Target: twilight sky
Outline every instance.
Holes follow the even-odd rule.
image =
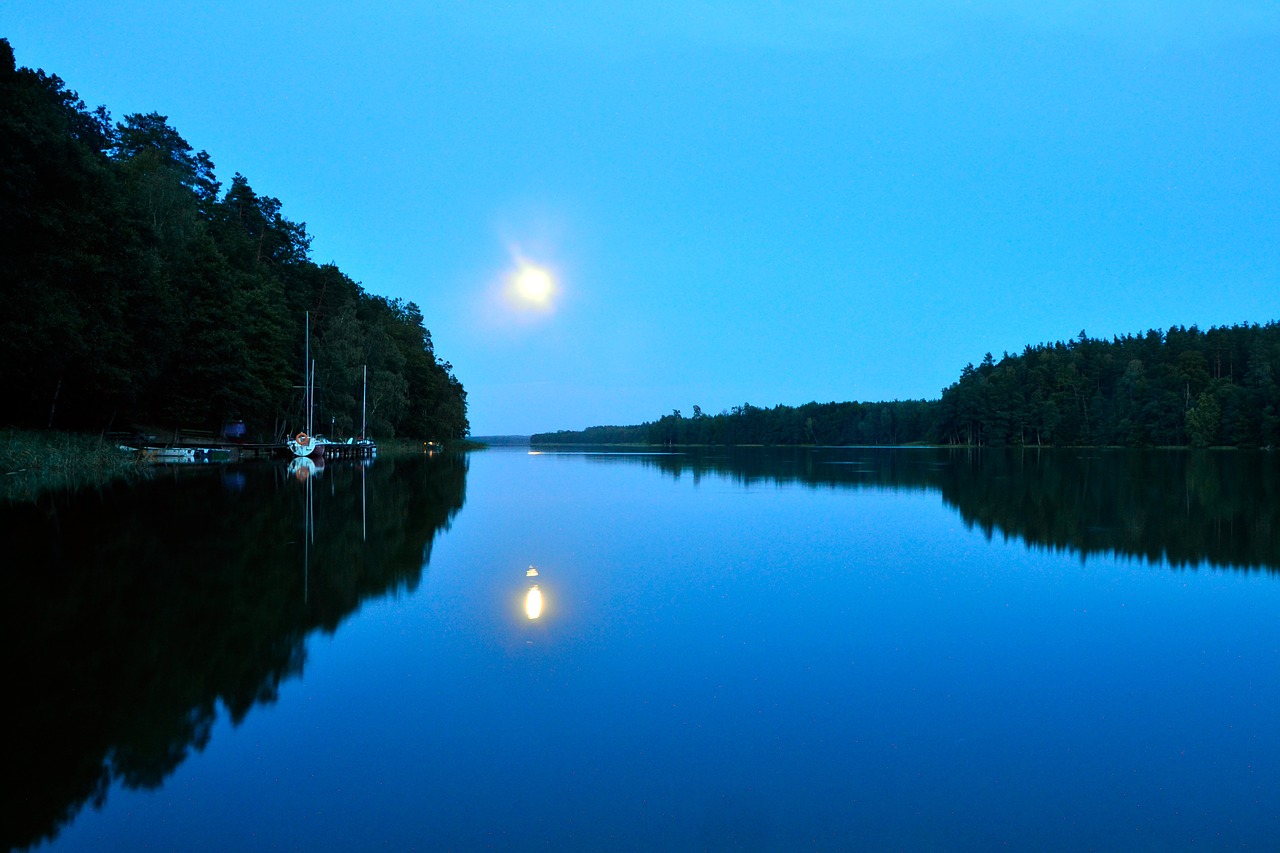
[[[517,433],[648,421],[672,410],[856,399],[935,398],[967,362],[1088,331],[1091,336],[1280,319],[1280,3],[1272,0],[1039,0],[877,0],[873,2],[734,0],[411,3],[4,0],[0,24],[21,65],[55,72],[91,106],[105,104],[115,115],[156,111],[212,158],[225,185],[237,170],[313,234],[313,259],[336,264],[370,292],[420,303],[438,349],[468,389],[473,434]],[[545,308],[504,299],[508,276],[523,262],[551,271],[555,285]]]

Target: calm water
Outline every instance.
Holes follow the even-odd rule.
[[[328,469],[303,483],[278,466],[164,471],[145,483],[0,510],[6,688],[5,771],[4,842],[44,850],[432,850],[1167,849],[1274,848],[1280,829],[1280,456],[1260,453],[953,452],[929,450],[761,450],[678,455],[493,452]],[[534,584],[543,601],[537,620],[525,611]]]

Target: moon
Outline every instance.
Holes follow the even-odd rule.
[[[556,288],[556,282],[551,272],[546,268],[527,262],[522,262],[516,271],[511,274],[510,280],[515,297],[521,302],[529,306],[543,308],[549,307]]]

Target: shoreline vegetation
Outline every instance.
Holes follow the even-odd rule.
[[[281,201],[254,190],[241,173],[224,186],[207,151],[196,151],[160,113],[130,114],[117,123],[104,106],[91,109],[57,75],[18,66],[10,42],[0,37],[0,292],[0,427],[102,434],[133,431],[143,426],[220,435],[229,426],[249,441],[276,442],[308,423],[298,384],[309,371],[316,377],[315,420],[332,437],[353,435],[365,416],[361,402],[367,390],[367,429],[380,440],[408,435],[445,443],[469,432],[465,391],[449,362],[437,357],[422,309],[414,302],[373,295],[333,264],[313,261],[306,224],[285,217]],[[308,315],[314,360],[308,365],[304,355]]]
[[[90,488],[100,488],[118,480],[144,476],[156,469],[157,464],[144,461],[138,454],[123,452],[118,441],[106,436],[43,430],[0,429],[0,504],[33,502],[50,492],[72,492]],[[392,459],[428,453],[428,442],[407,438],[393,438],[378,442],[378,456]],[[441,445],[431,444],[448,452],[462,452],[485,449],[485,444],[464,440],[452,440]]]
[[[977,367],[970,363],[938,399],[879,402],[836,402],[762,408],[748,403],[710,416],[695,405],[689,418],[679,410],[653,421],[627,426],[600,426],[531,435],[531,445],[599,444],[653,446],[892,446],[921,445],[989,447],[1190,447],[1273,448],[1280,443],[1280,321],[1200,329],[1194,325],[1104,339],[1090,337],[1083,331],[1073,340],[1026,347],[1021,354],[986,355]]]
[[[139,475],[147,468],[136,455],[120,452],[118,444],[102,436],[48,431],[40,432],[8,429],[0,431],[0,503],[35,501],[42,494],[54,491],[75,491],[85,488],[100,487],[118,479]]]

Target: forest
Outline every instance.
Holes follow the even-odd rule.
[[[691,418],[677,410],[654,421],[632,426],[602,426],[534,435],[531,442],[545,444],[588,443],[671,445],[894,445],[919,443],[974,446],[1274,447],[1280,440],[1280,322],[1263,324],[1244,324],[1201,330],[1194,326],[1100,339],[1082,332],[1070,341],[1026,347],[1022,353],[995,358],[988,352],[976,368],[971,362],[937,400],[825,403],[763,408],[747,404],[710,416],[694,405]]]
[[[366,366],[368,434],[442,440],[464,437],[468,430],[466,394],[449,363],[438,358],[420,306],[370,293],[334,265],[313,262],[305,224],[284,217],[280,200],[258,192],[238,172],[224,188],[206,151],[195,151],[162,114],[131,114],[115,122],[105,107],[90,108],[54,74],[17,67],[11,44],[0,38],[0,367],[0,426],[104,432],[145,428],[217,430],[229,422],[244,422],[247,436],[270,440],[294,432],[305,423],[302,400],[306,317],[310,315],[311,351],[315,360],[317,430],[348,437],[360,429]]]

